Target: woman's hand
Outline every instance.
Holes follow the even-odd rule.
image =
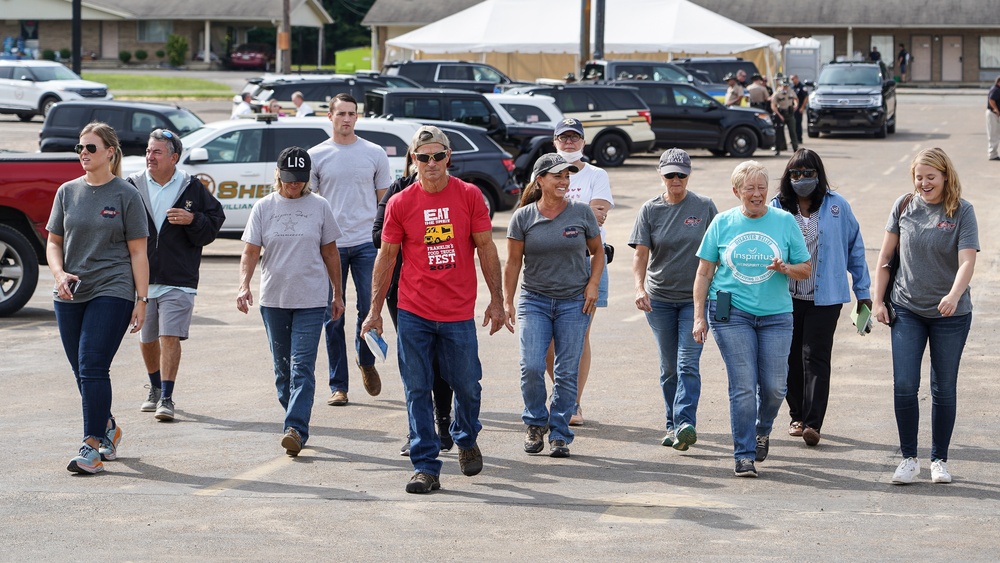
[[[786,263],[779,257],[772,258],[772,263],[766,267],[766,269],[778,272],[787,275],[788,271],[788,267]]]
[[[505,310],[508,318],[508,323],[511,328],[516,324],[516,319],[517,313],[516,308],[513,301],[507,301],[504,305]]]
[[[131,319],[131,329],[129,332],[133,334],[140,331],[144,323],[147,303],[139,300],[137,300],[134,306]]]
[[[867,306],[870,312],[874,313],[873,304],[871,299],[859,299],[857,303],[856,310],[857,313],[860,314],[863,305]]]
[[[702,344],[706,341],[708,329],[708,325],[704,316],[695,316],[693,324],[692,335],[696,343]]]
[[[56,281],[55,290],[58,297],[65,300],[73,300],[73,292],[70,291],[69,286],[70,282],[79,280],[78,276],[64,272],[62,272],[56,276]]]
[[[646,312],[651,312],[652,310],[650,299],[647,293],[644,288],[638,288],[636,291],[636,295],[635,302],[637,309]]]
[[[872,316],[880,323],[888,326],[891,320],[888,309],[881,301],[876,301],[872,307]]]
[[[599,279],[597,283],[588,283],[585,288],[584,295],[585,300],[582,312],[588,315],[593,314],[596,310],[596,305],[599,295]]]
[[[950,293],[941,299],[937,307],[937,309],[943,317],[949,317],[953,315],[957,309],[957,305],[961,296],[955,296]]]
[[[253,298],[252,293],[248,287],[246,288],[241,288],[236,300],[237,309],[244,314],[248,314],[249,307],[253,305]]]

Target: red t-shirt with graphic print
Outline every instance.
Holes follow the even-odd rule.
[[[398,307],[430,321],[445,322],[465,321],[473,318],[478,285],[475,262],[475,245],[471,234],[492,230],[492,224],[480,190],[475,186],[451,176],[444,190],[436,193],[427,193],[418,181],[390,199],[387,204],[382,240],[391,244],[399,244],[403,259],[398,291]]]

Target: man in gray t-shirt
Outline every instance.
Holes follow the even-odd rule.
[[[353,332],[354,346],[366,391],[374,397],[381,392],[380,377],[374,365],[374,356],[362,339],[360,332],[362,322],[368,314],[371,300],[372,274],[377,251],[371,238],[371,234],[378,203],[392,181],[387,155],[381,147],[358,137],[354,130],[358,117],[356,99],[342,92],[333,98],[328,116],[333,125],[332,138],[308,150],[312,163],[309,186],[328,201],[343,234],[336,242],[340,254],[342,287],[345,292],[349,270],[353,279],[357,296],[357,320]],[[349,379],[345,327],[347,315],[335,320],[328,313],[324,323],[329,364],[329,382],[332,395],[328,401],[329,406],[346,406]]]

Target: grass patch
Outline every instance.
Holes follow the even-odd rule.
[[[180,93],[186,96],[206,96],[231,95],[233,90],[227,85],[207,80],[192,78],[138,75],[91,73],[83,73],[83,79],[104,83],[117,97],[119,93],[141,93],[145,96],[176,96]]]

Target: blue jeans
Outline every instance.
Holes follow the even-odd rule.
[[[932,434],[931,459],[947,461],[948,451],[956,417],[956,389],[958,372],[962,354],[971,325],[972,314],[951,317],[929,318],[918,315],[895,304],[897,318],[891,329],[895,414],[900,442],[900,449],[903,457],[917,457],[919,410],[918,395],[922,359],[928,340],[930,344],[930,385],[932,400],[931,422]]]
[[[342,277],[342,289],[345,293],[349,271],[353,279],[357,296],[357,319],[353,334],[355,342],[355,349],[360,365],[372,367],[375,363],[374,356],[363,341],[360,332],[363,321],[369,312],[371,299],[372,276],[377,250],[371,242],[356,246],[343,248],[338,247],[340,257]],[[348,392],[349,377],[345,331],[346,313],[336,320],[331,319],[330,308],[326,308],[323,321],[329,362],[329,383],[331,392],[341,391]]]
[[[784,399],[787,383],[788,357],[793,330],[793,316],[791,312],[764,316],[756,316],[732,306],[728,322],[715,321],[716,301],[710,301],[709,318],[714,336],[726,366],[729,383],[730,411],[735,460],[755,458],[756,436],[769,436],[774,420]]]
[[[455,413],[450,429],[454,441],[461,449],[469,449],[475,446],[481,425],[479,421],[482,369],[478,354],[478,342],[474,320],[451,322],[439,322],[428,320],[400,308],[398,314],[398,361],[406,398],[409,423],[412,433],[410,444],[410,459],[415,471],[439,476],[442,463],[437,459],[440,448],[440,439],[436,432],[433,403],[431,394],[434,384],[433,360],[436,356],[440,366],[441,375],[454,391]]]
[[[108,421],[113,418],[111,413],[112,397],[112,387],[110,377],[110,366],[128,327],[134,307],[133,302],[115,297],[98,297],[89,301],[74,303],[54,302],[54,309],[63,347],[75,377],[78,389],[81,394],[84,426],[84,439],[91,437],[99,440],[104,438]]]
[[[693,302],[673,303],[651,300],[652,311],[645,314],[657,344],[660,361],[660,383],[666,408],[666,430],[674,430],[684,423],[696,426],[696,415],[701,388],[700,369],[700,357],[704,346],[695,341],[692,334],[693,324]]]
[[[284,428],[294,428],[300,435],[304,446],[309,436],[309,425],[315,392],[315,363],[324,314],[329,315],[329,307],[298,309],[287,309],[261,306],[260,309],[271,349],[278,400],[285,411]]]
[[[521,389],[524,405],[522,419],[525,424],[550,428],[550,440],[565,440],[568,445],[573,441],[574,434],[569,427],[569,420],[576,410],[576,404],[579,368],[586,333],[591,317],[583,312],[584,294],[568,299],[555,299],[522,290],[518,306],[517,322],[519,326]],[[554,382],[550,407],[546,405],[546,357],[549,347],[554,341]]]

